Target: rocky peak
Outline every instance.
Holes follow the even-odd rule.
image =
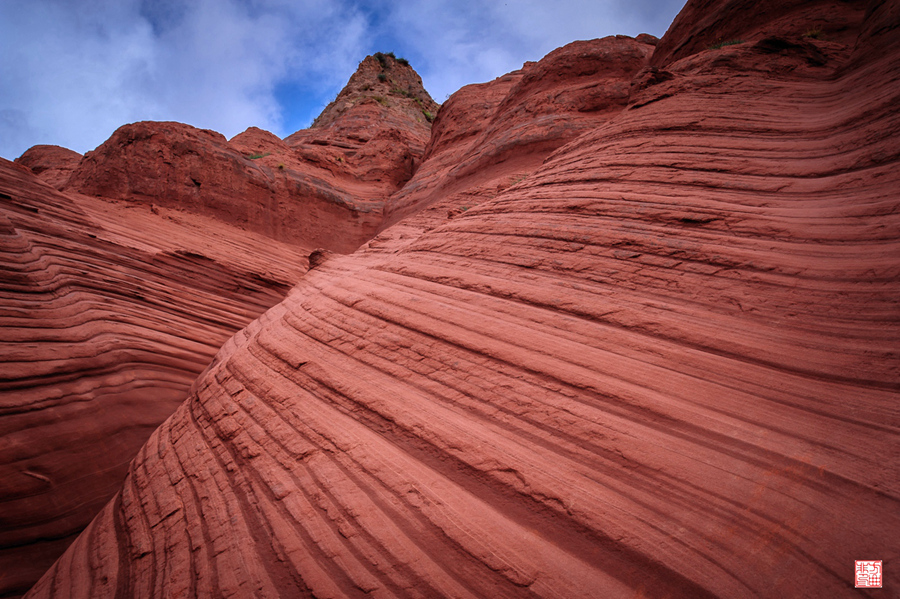
[[[392,53],[377,52],[361,61],[357,70],[343,89],[315,120],[311,127],[316,128],[328,126],[353,107],[362,104],[379,104],[389,110],[407,115],[417,121],[431,122],[436,114],[440,105],[435,102],[424,88],[421,78],[404,58],[398,58]]]

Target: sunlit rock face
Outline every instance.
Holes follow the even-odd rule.
[[[318,252],[313,266],[287,298],[227,341],[181,405],[140,450],[118,494],[28,595],[32,597],[194,596],[407,597],[852,597],[854,559],[897,560],[900,527],[898,339],[900,335],[900,115],[899,3],[875,1],[862,10],[848,2],[841,36],[821,39],[802,31],[766,30],[776,12],[758,12],[755,38],[672,53],[666,37],[630,81],[626,105],[515,175],[515,181],[459,176],[453,187],[428,174],[429,162],[482,134],[451,128],[453,97],[435,123],[434,145],[394,206],[410,213],[350,256]],[[499,115],[506,99],[528,78],[526,70],[489,85],[478,115]],[[689,2],[669,33],[692,14],[728,23],[734,2]],[[884,586],[897,589],[898,572],[886,568]],[[448,150],[436,147],[443,121]],[[833,2],[814,3],[832,19]]]

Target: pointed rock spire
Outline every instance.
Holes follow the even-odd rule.
[[[377,52],[361,61],[357,70],[340,93],[323,111],[315,120],[312,127],[317,128],[328,126],[353,107],[362,104],[378,104],[392,111],[407,115],[418,121],[431,123],[440,105],[436,103],[425,89],[421,78],[405,59],[395,57],[393,53],[385,53]]]

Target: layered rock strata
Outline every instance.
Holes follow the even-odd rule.
[[[1,325],[8,331],[0,359],[0,432],[10,434],[0,444],[1,502],[4,508],[0,539],[0,597],[19,595],[33,584],[120,486],[126,465],[153,430],[184,400],[188,387],[226,338],[280,299],[306,269],[308,253],[316,246],[348,252],[370,237],[381,224],[384,199],[410,177],[422,155],[436,108],[412,67],[388,55],[366,58],[337,101],[324,112],[313,131],[294,134],[289,143],[254,127],[228,141],[220,134],[177,123],[141,122],[121,127],[104,145],[84,156],[57,146],[34,146],[15,162],[0,164],[0,207],[8,242],[1,256],[4,271]],[[29,169],[37,179],[65,193],[55,193],[27,174]]]
[[[287,245],[209,219],[155,206],[139,206],[61,194],[11,162],[0,162],[0,406],[0,597],[24,593],[64,550],[122,484],[129,461],[152,432],[184,399],[190,385],[227,338],[279,300],[306,269],[306,249]]]
[[[521,69],[486,83],[466,86],[453,95],[442,107],[433,125],[431,138],[426,148],[423,163],[409,182],[389,200],[380,234],[365,246],[367,250],[396,248],[446,220],[467,210],[521,182],[555,150],[587,131],[599,126],[623,110],[627,102],[632,78],[647,65],[657,39],[644,34],[637,39],[620,36],[571,43],[550,53],[540,61],[527,63]]]
[[[28,597],[198,596],[401,597],[852,597],[855,559],[899,560],[900,498],[899,464],[900,212],[900,55],[897,2],[871,2],[861,23],[848,8],[851,43],[786,34],[660,59],[635,76],[626,110],[560,148],[527,178],[404,243],[393,237],[348,257],[318,253],[315,266],[283,301],[229,340],[191,390],[190,398],[155,432],[133,463],[119,492]],[[689,2],[682,15],[704,8],[725,21],[733,2]],[[896,569],[884,570],[888,592],[900,585]]]

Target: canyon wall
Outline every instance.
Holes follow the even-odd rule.
[[[0,354],[0,596],[27,591],[122,484],[130,460],[152,432],[183,401],[190,385],[226,339],[279,300],[306,270],[308,249],[288,245],[208,219],[162,208],[111,203],[94,198],[62,194],[42,183],[24,168],[2,160],[0,170],[0,325],[3,331]]]
[[[225,342],[176,412],[155,431],[134,460],[119,491],[27,597],[216,597],[220,596],[377,597],[853,597],[854,559],[884,559],[886,591],[896,592],[900,503],[900,359],[900,167],[900,2],[813,2],[747,9],[740,0],[691,0],[661,41],[610,39],[566,47],[543,60],[608,53],[633,61],[610,69],[576,67],[557,81],[536,62],[493,82],[463,89],[443,106],[412,177],[382,205],[382,231],[351,255],[315,252],[309,269],[286,298]],[[544,122],[548,142],[516,140]],[[742,36],[722,46],[715,31]]]
[[[382,223],[386,200],[412,176],[421,161],[431,129],[428,117],[438,110],[412,68],[384,55],[381,61],[371,56],[362,61],[344,90],[311,127],[283,139],[254,127],[228,141],[219,133],[176,123],[143,122],[123,126],[99,148],[86,154],[61,188],[87,195],[145,204],[150,203],[211,217],[280,241],[339,252],[351,252],[374,235]]]
[[[0,597],[20,596],[43,574],[121,485],[129,463],[154,429],[182,403],[193,380],[207,366],[218,348],[233,334],[285,296],[308,268],[308,256],[316,246],[348,252],[370,238],[381,223],[384,199],[410,177],[425,148],[431,128],[425,112],[438,110],[409,65],[368,57],[342,93],[340,109],[330,107],[316,125],[285,140],[253,127],[233,139],[178,123],[141,122],[123,126],[98,149],[85,155],[54,146],[34,146],[13,163],[0,161],[0,324],[4,331],[0,367]],[[381,93],[388,98],[379,103],[369,97]]]

